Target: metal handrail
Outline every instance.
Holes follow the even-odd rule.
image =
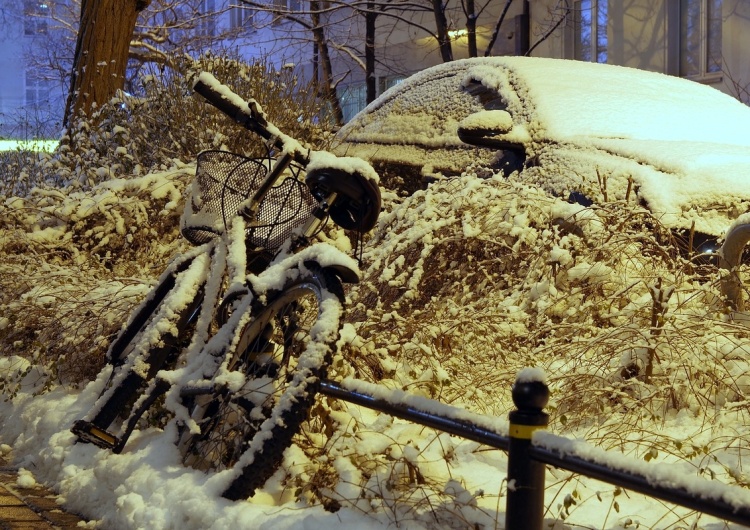
[[[728,272],[721,277],[721,291],[731,308],[737,311],[744,311],[744,300],[742,296],[742,284],[738,269],[744,248],[750,240],[750,221],[735,223],[727,232],[725,240],[719,252],[719,266]]]
[[[549,416],[541,409],[546,406],[549,390],[544,382],[528,382],[517,380],[513,387],[513,401],[517,408],[509,416],[508,436],[500,433],[505,429],[491,426],[493,419],[425,398],[416,398],[405,393],[392,399],[379,398],[378,385],[358,381],[355,389],[347,382],[341,383],[323,379],[317,387],[320,393],[446,432],[508,452],[508,485],[506,508],[506,527],[510,530],[539,530],[543,527],[544,509],[544,476],[545,464],[583,475],[732,522],[750,526],[750,504],[740,505],[730,499],[732,491],[747,493],[741,487],[715,484],[710,495],[700,488],[686,487],[686,481],[661,483],[635,470],[614,467],[571,453],[567,454],[546,445],[559,446],[561,441],[569,440],[544,431]],[[711,483],[705,479],[694,478],[690,480],[703,485]],[[750,235],[750,222],[742,231]]]

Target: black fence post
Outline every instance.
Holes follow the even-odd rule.
[[[530,458],[531,437],[533,432],[548,425],[548,415],[542,411],[549,399],[549,389],[544,382],[536,380],[517,380],[512,389],[512,397],[517,409],[509,413],[510,427],[510,441],[508,455],[508,475],[505,530],[542,530],[544,511],[545,465]]]

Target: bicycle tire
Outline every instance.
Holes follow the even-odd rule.
[[[344,297],[342,285],[336,275],[327,270],[315,269],[289,282],[259,310],[243,328],[229,364],[230,369],[244,371],[247,380],[238,392],[218,392],[207,398],[208,402],[196,407],[193,417],[201,428],[200,434],[189,435],[179,442],[184,464],[206,471],[220,471],[232,468],[232,479],[222,496],[235,501],[252,496],[281,465],[284,451],[291,445],[315,400],[318,380],[326,376],[339,335]]]
[[[203,299],[203,287],[199,286],[195,295],[183,307],[176,308],[168,318],[174,325],[158,335],[159,340],[145,351],[137,349],[146,334],[152,333],[165,318],[165,304],[179,287],[177,280],[178,276],[191,268],[197,256],[193,256],[174,264],[164,273],[146,298],[136,309],[128,322],[111,343],[107,353],[107,362],[113,366],[101,394],[85,420],[80,420],[75,423],[72,430],[81,439],[118,451],[125,440],[118,440],[107,431],[117,418],[130,416],[135,403],[158,371],[176,362],[184,337],[193,335],[189,330],[194,324]]]

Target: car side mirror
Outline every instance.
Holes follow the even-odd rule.
[[[471,114],[459,123],[457,133],[460,140],[465,143],[476,146],[503,149],[524,150],[524,144],[518,135],[509,135],[515,130],[510,113],[504,110],[485,110]]]

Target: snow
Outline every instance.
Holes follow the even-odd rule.
[[[722,500],[736,510],[750,506],[750,492],[744,489],[713,482],[696,480],[690,476],[689,467],[672,463],[651,464],[648,460],[637,460],[612,452],[606,451],[581,441],[556,436],[544,431],[538,431],[531,435],[535,446],[552,450],[563,458],[574,456],[602,465],[610,469],[622,471],[637,476],[643,477],[651,485],[674,488],[686,491],[697,499],[710,500]]]
[[[328,458],[340,481],[329,493],[343,505],[333,514],[303,494],[300,498],[285,486],[281,476],[272,478],[264,490],[248,501],[230,503],[218,497],[217,477],[183,467],[173,442],[175,431],[152,428],[135,433],[124,453],[117,455],[75,442],[68,430],[72,422],[88,413],[99,392],[99,382],[78,391],[63,384],[38,395],[46,376],[25,359],[5,356],[0,373],[20,385],[14,398],[0,404],[4,428],[0,438],[16,465],[23,468],[21,481],[49,484],[59,492],[68,508],[81,511],[104,528],[223,528],[245,524],[260,528],[323,528],[331,525],[364,528],[401,525],[410,528],[439,528],[471,521],[488,528],[503,521],[503,480],[508,458],[500,451],[489,451],[457,437],[439,433],[354,406],[329,411],[343,425],[356,425],[356,435],[339,448],[332,447]],[[488,229],[504,231],[526,244],[538,245],[544,219],[573,218],[584,227],[601,226],[601,212],[553,200],[532,188],[510,190],[503,180],[479,181],[469,176],[460,180],[461,187],[438,187],[386,212],[366,257],[369,277],[383,267],[391,271],[393,286],[405,286],[419,298],[428,268],[416,274],[419,265],[404,259],[407,249],[417,243],[439,249],[445,229],[455,224],[462,235],[468,221],[474,226],[466,240],[488,238]],[[477,387],[440,403],[423,390],[434,384],[461,389],[450,362],[435,363],[411,382],[407,373],[414,361],[401,360],[394,367],[397,377],[374,384],[351,376],[343,378],[343,385],[387,400],[474,423],[499,433],[508,432],[502,410],[509,410],[510,384],[496,388],[492,399],[498,399],[495,415],[478,414],[473,403],[489,398]],[[676,516],[665,516],[658,504],[641,496],[613,497],[612,489],[580,478],[571,481],[563,471],[548,471],[548,520],[560,517],[554,507],[561,488],[577,502],[563,520],[570,525],[602,521],[601,528],[620,528],[627,517],[648,526],[649,512],[664,521],[686,516],[687,510],[676,509]],[[540,444],[647,472],[658,481],[679,479],[700,489],[707,464],[659,464],[661,451],[648,463],[628,454],[639,446],[634,438],[629,450],[609,448],[609,452],[573,439],[606,428],[597,424],[568,432],[566,440],[538,435]],[[657,432],[669,432],[686,447],[708,447],[721,440],[724,429],[742,429],[734,420],[739,402],[729,399],[723,412],[712,419],[686,412],[661,417]],[[608,278],[599,265],[582,261],[566,235],[542,261],[566,269],[569,282],[619,282],[620,269],[608,264]],[[708,328],[724,358],[733,359],[732,372],[739,375],[747,368],[745,345]],[[545,381],[555,388],[561,368],[546,361],[534,368],[518,368],[512,375],[522,381]],[[387,344],[377,338],[361,336],[354,324],[344,326],[343,343],[352,344],[361,355],[370,355]],[[509,304],[522,302],[523,288],[515,287],[503,297],[511,318],[503,332],[524,336],[510,325],[522,310]],[[709,451],[739,478],[743,472],[732,448]],[[413,338],[403,349],[432,357],[435,342]],[[289,263],[282,262],[269,269],[263,288],[277,285]],[[291,258],[298,264],[315,255],[326,265],[337,259],[313,246],[309,253]],[[416,471],[428,480],[423,499],[407,487]],[[386,322],[405,322],[409,317],[409,306],[392,306]],[[534,304],[546,304],[560,295],[529,285],[527,293],[536,292]],[[622,516],[606,522],[607,502],[617,502]],[[286,458],[313,465],[299,448],[293,447]],[[441,317],[424,327],[438,338]],[[388,457],[366,473],[362,465],[382,458]],[[466,218],[469,203],[483,213]],[[602,236],[601,228],[589,230],[590,237]],[[703,459],[703,448],[687,461]],[[561,407],[560,398],[553,392],[553,406]],[[455,308],[453,322],[460,321],[460,309]],[[718,524],[703,516],[709,529]],[[530,207],[539,213],[522,216]],[[664,451],[668,463],[676,459]],[[563,259],[564,251],[575,261]]]
[[[532,383],[537,382],[546,384],[547,377],[543,369],[536,367],[528,367],[521,370],[518,374],[516,381],[518,383]]]
[[[708,218],[698,206],[676,212],[676,206],[701,191],[706,200],[740,214],[747,133],[708,126],[722,109],[746,113],[729,100],[708,98],[705,87],[691,88],[676,100],[693,108],[660,121],[655,110],[675,100],[671,80],[643,73],[643,90],[658,103],[638,106],[650,119],[612,120],[615,136],[590,124],[586,116],[619,112],[612,98],[628,98],[613,81],[601,101],[540,102],[538,108],[507,107],[534,142],[547,136],[564,142],[559,153],[539,153],[555,164],[528,179],[508,179],[471,167],[459,178],[443,181],[406,199],[385,191],[385,211],[366,243],[361,265],[340,251],[351,249],[346,236],[333,232],[297,256],[281,258],[251,282],[256,289],[273,289],[304,268],[307,259],[361,271],[361,284],[348,290],[348,314],[330,376],[347,387],[385,400],[479,425],[506,434],[513,382],[545,382],[550,388],[550,430],[534,433],[534,444],[643,474],[656,484],[670,483],[741,506],[749,505],[746,458],[750,436],[748,314],[724,306],[717,269],[702,274],[678,259],[663,237],[675,218],[700,221],[720,235],[732,224],[721,215]],[[286,452],[283,466],[251,500],[229,502],[218,495],[230,473],[207,474],[181,465],[174,422],[135,431],[121,455],[76,442],[69,430],[74,421],[89,415],[108,374],[81,385],[73,384],[60,370],[103,351],[111,334],[145,295],[171,254],[182,253],[196,261],[177,280],[194,289],[209,263],[231,264],[233,289],[241,289],[244,249],[207,246],[189,250],[177,241],[177,221],[195,165],[176,163],[168,169],[137,178],[110,180],[86,190],[37,190],[25,198],[6,198],[0,205],[1,273],[17,280],[1,293],[0,450],[19,470],[19,486],[52,486],[66,507],[83,513],[97,528],[222,529],[235,527],[314,530],[332,528],[503,528],[507,489],[505,452],[326,397],[315,408],[316,423]],[[544,518],[551,528],[740,528],[561,470],[547,469]],[[664,174],[635,160],[620,162],[609,178],[613,200],[588,208],[550,195],[544,181],[606,159],[601,150],[640,156],[652,147],[660,166],[681,173],[698,166],[703,180],[659,181]],[[545,77],[556,64],[508,59],[501,60],[517,72],[509,78],[481,68],[471,74],[489,83],[534,87],[557,82],[559,97],[569,95],[565,79],[598,75],[596,66],[564,67]],[[190,364],[201,351],[219,353],[231,336],[212,336],[210,313],[203,311],[186,357],[187,368],[159,375],[173,382],[194,376],[196,369],[215,370],[220,357],[197,367]],[[616,175],[638,178],[639,192],[656,216],[630,200]],[[427,118],[420,111],[393,134],[410,134]],[[244,378],[220,368],[219,374],[231,387],[243,385]],[[426,131],[427,141],[444,146],[446,129]],[[206,300],[214,301],[222,286],[219,278],[206,287]],[[326,155],[299,147],[317,164],[329,164]],[[173,231],[156,232],[153,220],[172,220]],[[62,346],[66,357],[54,364],[46,350]],[[684,147],[685,158],[665,154],[675,140]],[[177,417],[187,418],[171,393],[166,400]],[[651,375],[627,373],[653,360]],[[339,169],[365,171],[350,158]],[[690,104],[700,98],[716,102],[717,107]],[[697,152],[709,143],[716,158]],[[164,311],[186,302],[177,295]],[[239,222],[229,229],[237,235],[244,230]],[[701,136],[686,129],[700,123]]]
[[[470,115],[460,123],[460,127],[467,130],[484,129],[490,129],[497,128],[499,132],[507,133],[513,126],[512,117],[507,111],[495,110],[479,112]]]

